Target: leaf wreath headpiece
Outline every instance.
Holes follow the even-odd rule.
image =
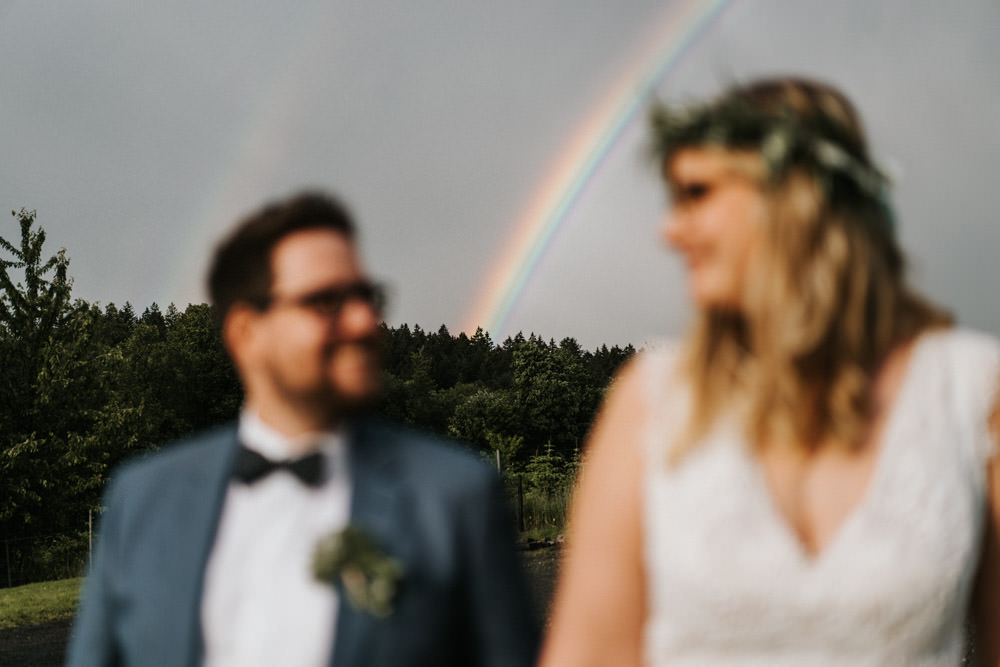
[[[829,132],[819,132],[806,126],[794,111],[787,108],[776,112],[763,110],[738,98],[680,108],[657,104],[651,110],[650,123],[653,134],[652,150],[656,158],[668,162],[680,149],[701,146],[714,146],[758,151],[762,156],[772,182],[780,181],[792,165],[809,168],[833,197],[836,182],[843,179],[854,185],[859,194],[874,200],[882,207],[891,233],[895,225],[888,197],[889,178],[867,158],[826,135],[836,136],[832,121],[826,121]]]

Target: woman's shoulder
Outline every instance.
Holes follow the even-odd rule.
[[[920,366],[911,376],[913,383],[920,385],[918,409],[924,414],[926,419],[942,419],[946,414],[951,423],[962,425],[972,437],[969,441],[975,446],[970,450],[976,464],[996,454],[996,447],[988,433],[989,419],[996,409],[1000,398],[1000,339],[988,333],[964,327],[953,327],[926,332],[917,340]],[[956,437],[956,442],[964,440]]]
[[[657,339],[643,344],[639,351],[626,367],[623,373],[629,380],[640,386],[647,395],[660,394],[670,383],[675,383],[682,356],[682,343],[674,339]]]
[[[967,392],[977,396],[993,396],[1000,381],[1000,339],[993,335],[982,331],[961,327],[953,327],[924,333],[918,342],[919,348],[923,349],[926,362],[932,365],[949,380],[948,385],[958,392]]]
[[[683,341],[675,338],[658,338],[644,341],[637,354],[637,358],[667,358],[679,356],[683,346]]]
[[[951,354],[965,358],[990,357],[1000,354],[1000,338],[992,334],[976,329],[959,326],[930,330],[920,338],[926,339],[933,345]]]
[[[684,349],[681,341],[663,339],[644,343],[640,349],[626,364],[612,382],[607,400],[602,411],[608,422],[614,424],[616,429],[626,433],[639,447],[639,451],[649,452],[651,447],[658,452],[672,430],[671,424],[681,423],[681,416],[689,407],[689,392],[682,373],[682,364]]]

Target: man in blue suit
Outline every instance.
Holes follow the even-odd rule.
[[[208,284],[246,398],[237,423],[169,446],[116,472],[107,488],[99,541],[69,648],[69,665],[314,665],[391,667],[532,665],[538,639],[498,479],[480,459],[431,437],[360,416],[378,395],[380,370],[378,324],[382,290],[368,279],[357,254],[353,224],[341,205],[328,197],[308,193],[268,206],[247,219],[217,248]]]

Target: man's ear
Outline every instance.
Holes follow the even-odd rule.
[[[224,344],[238,369],[245,364],[247,355],[253,346],[256,334],[256,327],[261,314],[249,304],[238,302],[231,306],[222,323],[221,333]]]

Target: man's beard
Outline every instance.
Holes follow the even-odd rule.
[[[382,347],[380,339],[374,338],[333,344],[325,354],[324,374],[318,386],[304,390],[292,388],[286,384],[284,394],[328,426],[337,424],[346,418],[354,417],[372,407],[381,398],[382,380],[381,366],[382,358]],[[351,346],[361,348],[354,353],[363,354],[368,358],[364,363],[370,364],[369,375],[370,387],[358,392],[344,391],[331,376],[330,365],[336,363],[338,355],[345,354]]]

